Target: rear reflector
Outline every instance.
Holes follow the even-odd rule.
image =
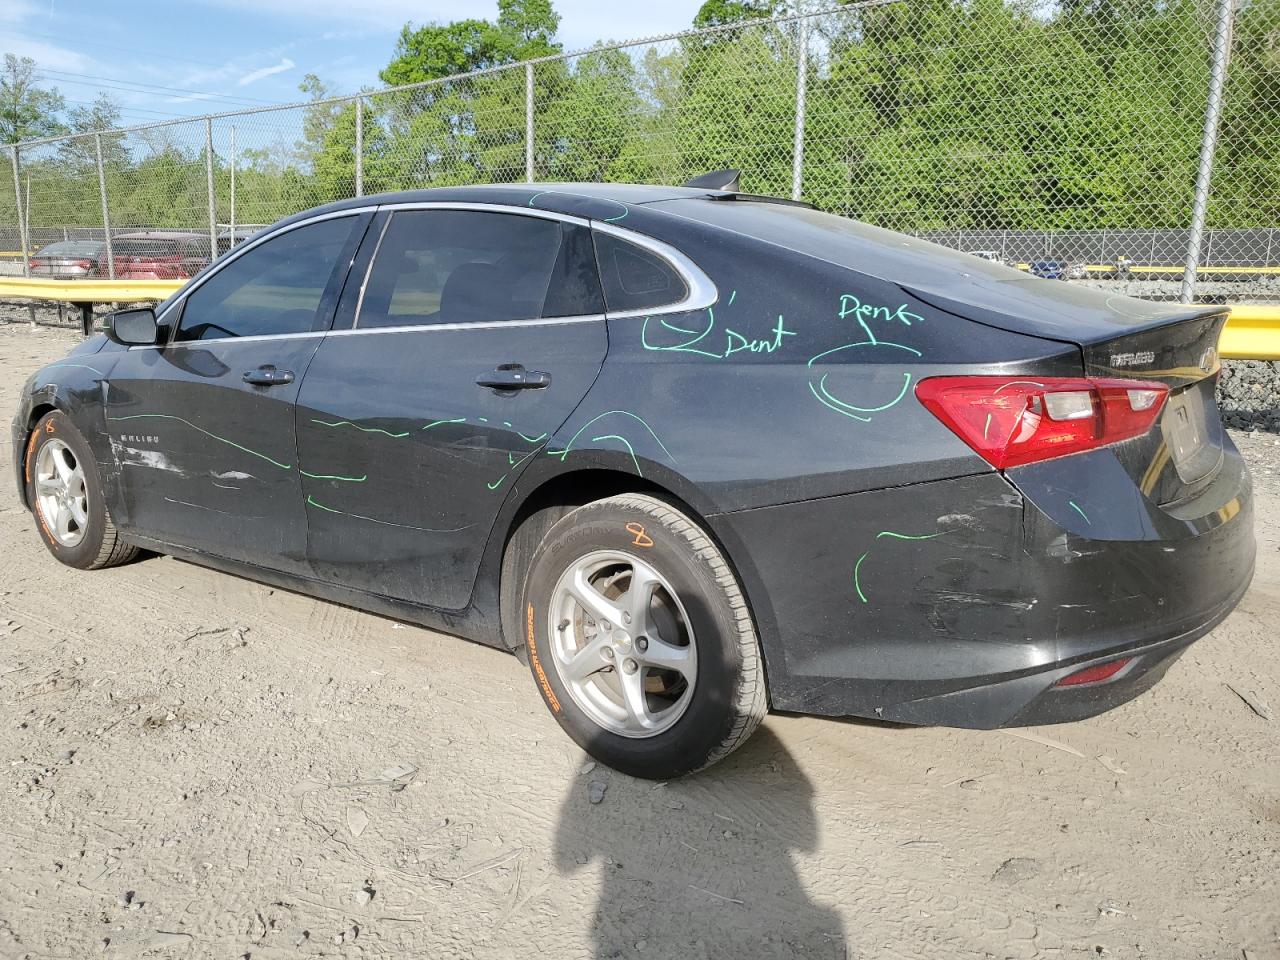
[[[916,396],[930,411],[996,469],[1004,469],[1093,449],[1146,434],[1152,427],[1168,395],[1168,387],[1160,382],[1081,378],[1026,378],[964,376],[927,378],[917,384]]]
[[[1097,683],[1110,679],[1118,673],[1130,662],[1132,658],[1124,658],[1103,664],[1092,666],[1068,675],[1056,682],[1054,686],[1061,687]]]

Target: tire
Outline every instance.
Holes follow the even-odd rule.
[[[750,611],[732,570],[705,531],[680,511],[651,496],[627,494],[591,503],[570,512],[549,530],[533,557],[520,604],[528,664],[544,701],[564,730],[592,757],[626,774],[647,779],[670,779],[702,769],[728,755],[748,739],[768,711],[763,664]]]
[[[135,559],[139,548],[123,542],[107,511],[98,467],[88,443],[66,415],[60,411],[52,411],[37,423],[26,447],[24,467],[28,504],[32,511],[42,540],[54,557],[64,564],[79,569],[98,569],[122,564]]]

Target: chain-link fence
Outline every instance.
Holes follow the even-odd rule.
[[[20,144],[0,157],[0,249],[29,258],[41,246],[64,237],[110,238],[157,230],[190,235],[193,249],[213,256],[258,225],[326,201],[395,189],[534,180],[675,183],[715,168],[740,167],[744,191],[803,198],[818,207],[1035,269],[1054,262],[1084,282],[1119,283],[1136,295],[1252,299],[1280,294],[1280,0],[864,0],[819,13],[762,20],[620,44],[358,96]],[[113,256],[93,268],[115,276]]]

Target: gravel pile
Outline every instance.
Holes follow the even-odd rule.
[[[1280,363],[1254,360],[1224,360],[1218,388],[1218,402],[1223,414],[1224,424],[1239,429],[1264,430],[1280,433]]]

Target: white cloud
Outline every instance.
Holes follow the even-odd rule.
[[[242,76],[237,82],[239,86],[245,86],[261,79],[293,69],[296,65],[294,61],[286,57],[276,65],[260,68]]]
[[[0,40],[0,52],[14,54],[20,57],[28,57],[35,61],[38,67],[49,69],[73,72],[91,72],[86,69],[92,64],[90,59],[79,53],[47,42],[24,36],[19,33],[10,33]]]

